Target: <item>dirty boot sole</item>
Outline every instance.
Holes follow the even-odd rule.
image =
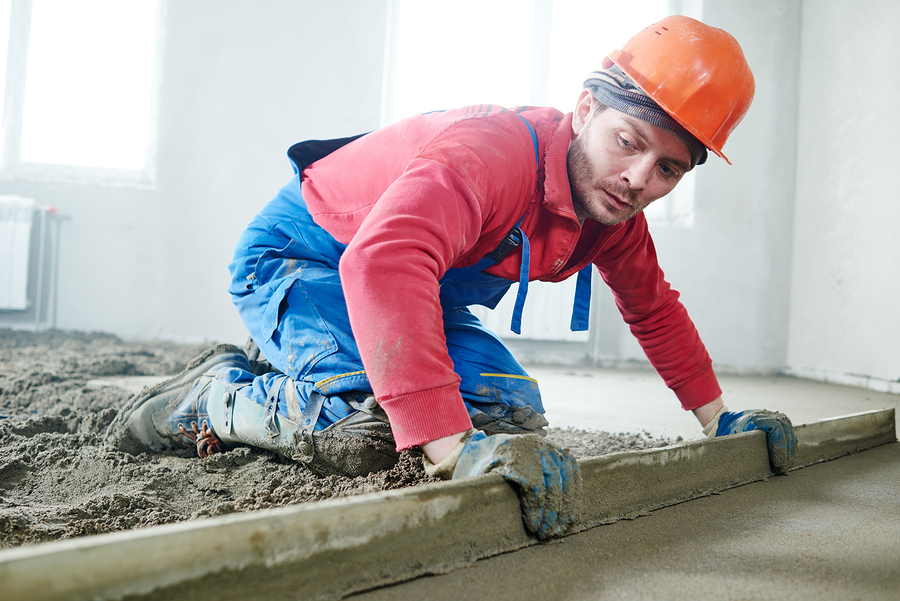
[[[150,451],[159,451],[177,446],[174,436],[161,434],[154,425],[153,415],[177,404],[194,385],[199,378],[207,376],[211,381],[220,367],[233,366],[236,360],[247,364],[246,356],[241,348],[228,344],[221,344],[206,351],[191,361],[181,373],[144,390],[132,398],[120,411],[107,430],[106,438],[108,443],[118,450],[133,454]]]

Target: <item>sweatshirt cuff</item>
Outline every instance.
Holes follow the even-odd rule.
[[[690,411],[707,404],[722,395],[722,391],[714,372],[712,365],[695,376],[685,381],[680,383],[672,388],[684,409]]]
[[[455,381],[453,384],[433,389],[387,398],[379,398],[378,402],[387,414],[395,440],[397,450],[400,451],[415,447],[430,441],[471,429],[472,425],[467,409],[459,392],[459,385]]]

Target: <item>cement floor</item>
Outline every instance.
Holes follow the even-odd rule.
[[[360,600],[465,599],[517,600],[662,599],[790,599],[805,600],[900,599],[900,444],[894,443],[864,452],[653,512],[647,517],[602,526],[556,542],[476,562],[474,566],[444,575],[426,577],[351,597]],[[531,373],[539,379],[551,425],[614,431],[646,431],[659,436],[702,437],[692,415],[681,410],[673,396],[653,372],[589,369],[532,368]],[[900,407],[900,396],[856,388],[781,377],[724,377],[720,378],[727,403],[732,409],[765,408],[786,412],[797,424],[878,409]]]
[[[553,427],[568,427],[617,432],[646,431],[655,436],[682,437],[686,440],[701,439],[703,435],[693,414],[682,409],[677,399],[655,372],[648,370],[625,370],[590,368],[566,368],[539,366],[528,368],[529,373],[539,381],[547,418]],[[847,386],[811,381],[785,376],[737,376],[719,375],[725,404],[734,411],[757,408],[785,412],[797,425],[867,411],[894,408],[900,413],[900,395]]]
[[[374,600],[463,599],[519,600],[660,599],[790,599],[805,600],[900,599],[900,444],[894,443],[867,451],[653,512],[647,517],[602,526],[558,541],[479,561],[471,567],[359,594],[352,599]],[[655,436],[702,438],[698,424],[652,371],[534,367],[529,371],[539,380],[550,425],[622,432],[646,431]],[[784,377],[719,377],[731,409],[764,408],[785,412],[798,424],[885,408],[900,409],[900,395]]]
[[[789,599],[801,601],[895,600],[900,598],[900,452],[900,444],[893,443],[839,459],[653,512],[650,516],[594,528],[552,544],[537,546],[477,562],[474,566],[444,575],[427,577],[354,596],[353,600],[380,601],[485,599],[527,601],[614,599],[625,600],[750,600]]]

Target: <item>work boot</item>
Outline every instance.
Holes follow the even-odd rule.
[[[210,384],[208,408],[209,422],[217,437],[225,445],[245,444],[275,452],[284,457],[303,464],[313,473],[320,476],[332,475],[354,477],[389,469],[397,463],[399,457],[387,418],[370,393],[346,393],[339,396],[355,411],[322,430],[314,430],[326,397],[314,391],[301,408],[294,381],[286,376],[280,374],[281,383],[270,392],[269,402],[264,406],[247,397],[247,387],[232,385],[217,379]],[[275,410],[280,389],[284,390],[288,416]]]
[[[227,450],[227,446],[217,437],[209,419],[207,404],[210,386],[219,369],[233,367],[251,371],[251,366],[243,350],[236,346],[228,344],[220,344],[197,357],[177,376],[145,389],[131,400],[128,406],[122,409],[108,430],[108,439],[117,449],[134,454],[183,447],[195,447],[201,457]]]
[[[120,451],[134,453],[195,446],[201,458],[240,445],[248,445],[275,452],[286,458],[301,462],[317,475],[341,475],[355,477],[390,468],[399,458],[387,418],[370,393],[345,393],[340,399],[356,411],[321,431],[316,431],[315,426],[326,397],[315,391],[301,408],[294,380],[282,374],[277,375],[277,387],[272,389],[265,406],[246,396],[251,388],[245,383],[237,384],[229,382],[228,368],[236,368],[252,373],[255,368],[242,349],[231,345],[219,345],[193,360],[181,374],[141,392],[121,411],[108,430],[108,439]],[[288,415],[277,413],[279,394],[283,389]]]

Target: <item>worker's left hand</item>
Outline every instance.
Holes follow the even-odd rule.
[[[577,462],[567,450],[557,448],[536,434],[515,435],[499,434],[488,436],[483,432],[477,430],[465,442],[453,472],[453,479],[494,472],[501,475],[516,488],[519,495],[524,524],[527,530],[542,540],[564,534],[576,521],[577,498],[580,493],[582,484],[580,470]]]
[[[765,432],[770,462],[775,473],[784,473],[789,469],[795,452],[796,442],[793,426],[789,418],[781,413],[764,410],[746,410],[739,412],[731,412],[725,411],[719,414],[716,436],[722,436],[756,430],[761,430]]]

